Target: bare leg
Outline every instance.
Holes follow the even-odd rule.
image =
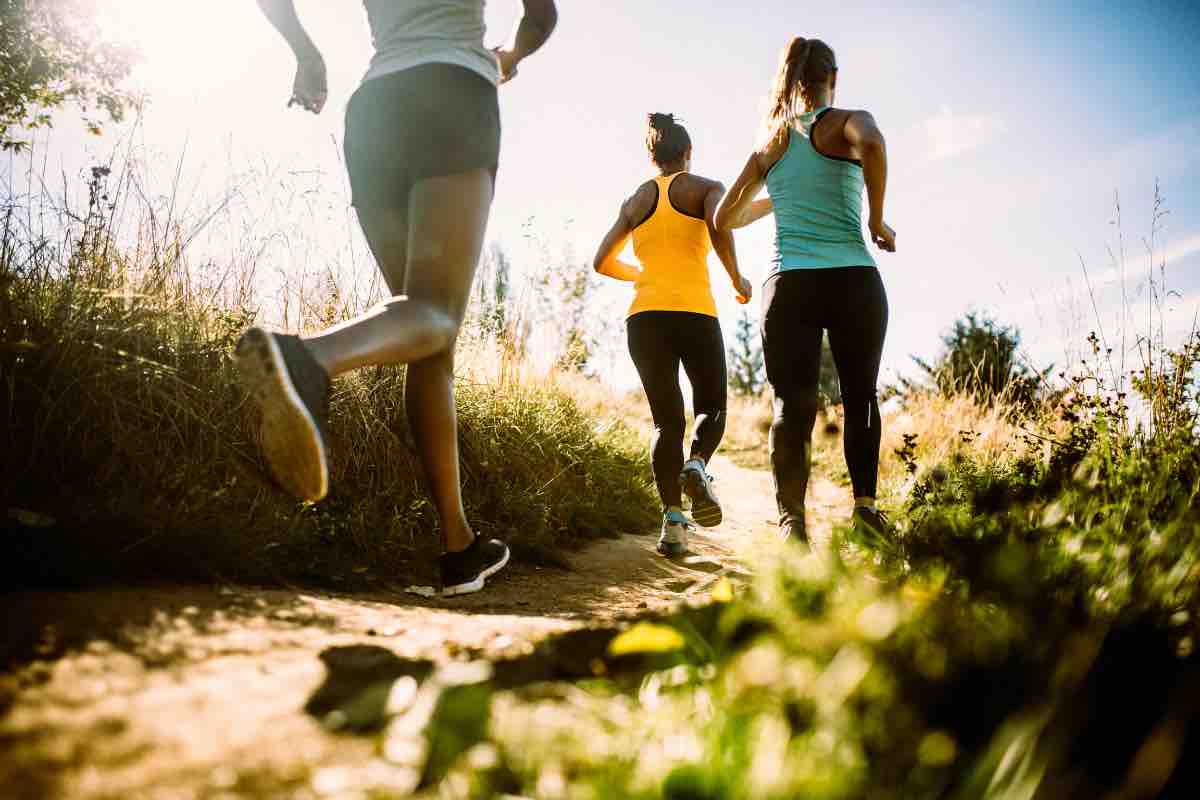
[[[372,250],[394,296],[366,314],[304,340],[307,347],[330,375],[371,364],[409,363],[406,381],[406,406],[410,425],[438,514],[445,551],[458,552],[469,546],[475,537],[466,519],[461,497],[456,416],[453,385],[454,344],[467,305],[487,223],[493,189],[491,173],[484,168],[454,175],[435,177],[416,183],[410,193],[408,210],[359,208],[358,217]]]
[[[358,216],[376,261],[393,296],[358,317],[304,339],[305,345],[330,377],[366,365],[407,363],[427,357],[451,346],[458,327],[442,306],[405,295],[409,249],[409,214],[403,209],[359,208]]]
[[[437,308],[453,326],[455,337],[465,313],[482,246],[493,192],[492,176],[486,169],[417,183],[410,196],[410,235],[406,292],[412,301]],[[475,537],[466,519],[462,503],[453,374],[454,362],[454,336],[442,351],[409,365],[405,385],[407,414],[439,517],[446,552],[463,551]]]

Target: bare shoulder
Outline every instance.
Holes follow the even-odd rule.
[[[715,190],[723,192],[725,188],[724,184],[717,180],[690,173],[683,173],[676,182],[684,183],[687,189],[697,193],[707,194]]]
[[[671,205],[678,211],[690,216],[701,218],[705,217],[705,209],[709,202],[707,198],[713,193],[713,189],[721,186],[719,182],[691,173],[686,172],[680,174],[671,182],[669,192]]]
[[[785,122],[778,125],[763,144],[756,150],[754,156],[761,173],[764,177],[770,169],[785,153],[790,143],[791,133],[791,125]]]
[[[622,213],[634,223],[645,218],[655,207],[658,197],[658,188],[656,183],[653,179],[643,182],[626,200],[622,206]]]
[[[835,112],[842,117],[840,122],[843,129],[861,132],[878,129],[875,119],[871,113],[866,110],[858,109],[856,110],[839,110]]]

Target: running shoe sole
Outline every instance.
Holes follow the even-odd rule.
[[[274,337],[261,329],[253,328],[243,335],[236,348],[235,360],[244,385],[261,411],[261,443],[267,462],[276,479],[283,488],[304,500],[315,502],[324,498],[328,490],[328,469],[326,453],[317,423],[296,390],[288,373],[283,356]]]
[[[723,511],[715,496],[710,491],[709,483],[699,471],[695,469],[685,470],[681,478],[681,482],[684,493],[691,499],[691,517],[699,525],[703,527],[714,527],[722,523],[723,517]]]
[[[504,554],[499,561],[483,570],[476,578],[471,581],[443,588],[442,595],[446,597],[458,596],[477,592],[483,590],[487,578],[495,574],[505,567],[509,561],[511,555],[507,547]]]

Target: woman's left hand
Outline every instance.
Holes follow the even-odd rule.
[[[891,227],[881,220],[871,220],[868,225],[872,238],[873,243],[881,249],[887,252],[896,252],[896,247],[895,241],[896,237],[895,231]]]

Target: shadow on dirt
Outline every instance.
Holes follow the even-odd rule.
[[[18,591],[4,595],[0,623],[0,675],[38,662],[49,663],[71,653],[92,649],[116,650],[135,657],[147,668],[167,667],[181,660],[196,660],[195,643],[265,618],[312,626],[333,627],[337,620],[315,612],[300,594],[278,591],[247,594],[213,588],[166,585],[83,590],[79,591]]]

